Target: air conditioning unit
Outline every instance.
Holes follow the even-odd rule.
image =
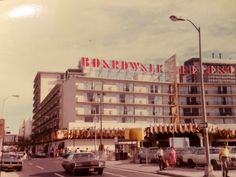
[[[140,115],[143,115],[143,112],[141,110]]]
[[[139,104],[142,104],[142,100],[139,100]]]
[[[112,110],[109,110],[109,115],[112,115]]]

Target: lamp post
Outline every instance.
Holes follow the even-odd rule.
[[[14,97],[16,98],[21,97],[19,95],[15,94],[11,95],[10,95],[3,99],[2,106],[1,114],[2,118],[4,117],[4,113],[5,103],[9,98]]]
[[[173,21],[175,22],[178,21],[186,21],[192,24],[193,27],[197,30],[199,39],[199,55],[200,73],[200,81],[201,91],[202,109],[202,113],[204,124],[205,125],[206,125],[203,130],[204,130],[204,138],[205,146],[206,158],[206,162],[207,162],[205,170],[204,177],[215,177],[213,173],[213,169],[210,160],[209,143],[208,131],[207,122],[206,108],[205,97],[204,80],[204,73],[202,60],[201,51],[201,32],[200,27],[197,27],[191,20],[177,17],[173,15],[172,14],[169,18]]]
[[[12,94],[14,95],[10,95],[4,98],[2,104],[2,106],[1,115],[4,122],[4,112],[5,104],[8,99],[12,97],[18,98],[20,96],[16,94]],[[3,158],[2,160],[3,154],[4,147],[3,149],[4,145],[4,141],[5,131],[5,127],[3,127],[4,131],[3,129],[3,135],[1,139],[1,157],[0,162],[2,167],[2,162]],[[1,171],[3,170],[0,170],[0,177],[1,177]]]
[[[96,126],[97,118],[95,114],[94,118],[93,122],[94,120],[94,149],[96,155],[97,153],[97,146],[96,148],[97,144],[97,139]]]
[[[98,94],[99,102],[99,114],[100,128],[100,142],[99,146],[100,158],[102,155],[104,150],[103,139],[103,123],[101,109],[102,111],[101,107],[103,99],[103,96],[106,94],[102,93],[98,93],[97,96]]]

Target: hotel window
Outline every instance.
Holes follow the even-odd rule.
[[[226,105],[227,101],[226,103],[226,97],[222,97],[222,104],[225,105]]]
[[[92,116],[86,116],[84,120],[86,122],[93,122],[93,118],[95,117]]]
[[[92,93],[87,93],[87,97],[88,101],[94,101],[94,94]]]
[[[92,105],[91,110],[91,114],[99,114],[99,105]]]
[[[194,119],[190,118],[186,119],[184,119],[184,123],[194,123]]]
[[[127,115],[128,111],[126,106],[124,106],[123,110],[123,114]]]
[[[134,117],[122,117],[122,122],[125,123],[135,123],[135,121]]]
[[[127,83],[125,84],[124,85],[124,91],[125,91],[129,92],[130,90],[129,84]]]
[[[191,86],[190,89],[190,93],[193,94],[197,94],[198,92],[198,87],[196,86]]]
[[[150,92],[153,93],[158,93],[158,85],[150,85]]]
[[[120,94],[120,103],[125,103],[125,94]]]
[[[154,104],[155,102],[155,96],[148,96],[148,103],[150,104]]]
[[[218,86],[218,93],[223,94],[227,94],[227,86]]]

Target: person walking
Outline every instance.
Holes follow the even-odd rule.
[[[159,170],[161,171],[165,169],[164,162],[164,152],[162,148],[160,147],[157,151],[156,155],[158,159],[159,166]]]
[[[175,167],[176,165],[176,152],[174,148],[175,147],[171,147],[169,153],[169,164],[171,167]]]
[[[223,177],[229,177],[228,174],[228,165],[229,161],[228,160],[229,154],[229,150],[226,145],[226,142],[220,150],[219,153],[219,160],[221,161],[222,173]]]

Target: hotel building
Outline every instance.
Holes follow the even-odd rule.
[[[176,62],[174,56],[162,65],[148,65],[137,62],[117,61],[113,60],[109,61],[97,59],[82,58],[77,69],[68,69],[65,73],[47,72],[38,72],[34,81],[34,98],[33,121],[32,127],[33,133],[33,151],[43,151],[48,152],[52,149],[55,151],[66,147],[71,149],[75,148],[97,150],[100,144],[111,150],[127,147],[132,148],[142,145],[153,145],[170,146],[170,138],[188,137],[187,146],[202,146],[202,128],[203,123],[200,82],[199,81],[199,60],[194,58],[187,60],[181,68],[182,73],[176,72]],[[235,111],[236,105],[234,102],[236,96],[235,73],[235,64],[233,60],[221,60],[212,59],[204,61],[204,78],[207,115],[210,140],[213,144],[213,138],[221,138],[225,136],[229,138],[227,134],[233,139],[235,135],[234,127],[236,122]]]

